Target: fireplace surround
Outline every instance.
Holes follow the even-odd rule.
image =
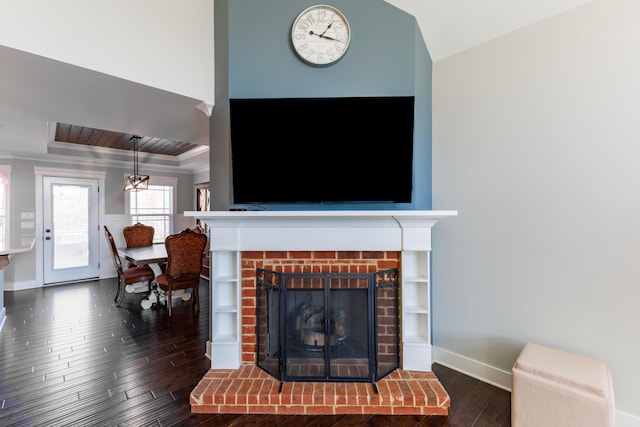
[[[456,211],[260,211],[214,212],[188,212],[184,215],[197,217],[209,225],[211,246],[210,295],[210,339],[207,343],[207,354],[211,361],[211,367],[190,395],[191,411],[206,413],[314,414],[350,414],[447,415],[450,402],[449,396],[431,370],[431,324],[430,275],[431,229],[439,220],[456,215]],[[369,273],[399,268],[398,287],[400,311],[399,367],[372,385],[355,381],[279,381],[259,367],[257,361],[259,331],[256,321],[258,311],[257,268],[286,273]],[[306,334],[306,343],[320,343],[321,337]],[[339,339],[339,333],[321,338],[329,341]],[[313,303],[309,309],[317,313]]]
[[[439,220],[457,215],[456,211],[399,211],[352,210],[348,211],[237,211],[185,212],[185,216],[197,217],[209,225],[211,258],[211,330],[207,350],[212,369],[237,369],[244,363],[256,363],[256,330],[243,325],[256,321],[255,269],[245,269],[244,265],[258,253],[309,253],[315,251],[338,254],[350,251],[368,252],[383,251],[399,251],[401,255],[400,278],[400,302],[401,320],[400,365],[404,370],[431,371],[431,319],[430,276],[431,229]],[[245,291],[245,280],[255,289],[253,293]]]

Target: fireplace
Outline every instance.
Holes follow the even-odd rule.
[[[257,365],[281,381],[353,381],[374,383],[399,367],[398,268],[368,273],[285,273],[262,269],[256,271],[256,315]]]
[[[195,216],[209,225],[211,258],[211,334],[207,350],[213,369],[237,369],[244,363],[256,363],[256,268],[265,268],[279,272],[277,256],[298,258],[321,257],[328,270],[321,272],[332,272],[332,264],[338,263],[343,255],[356,253],[365,255],[394,252],[400,256],[395,265],[386,268],[400,267],[399,287],[400,301],[400,365],[404,370],[431,371],[431,324],[430,273],[431,229],[439,220],[457,215],[457,211],[370,211],[233,211],[185,212],[185,216]],[[317,272],[312,263],[300,272]],[[352,267],[358,272],[360,267]]]
[[[458,214],[454,211],[346,211],[237,211],[185,212],[185,216],[197,217],[209,226],[212,267],[210,272],[211,300],[210,339],[207,343],[207,354],[211,360],[211,369],[192,392],[190,399],[193,411],[225,413],[317,414],[370,413],[401,414],[448,414],[449,397],[431,370],[431,229],[440,220]],[[331,350],[347,338],[336,330],[337,312],[346,305],[362,304],[355,295],[334,303],[324,293],[323,283],[335,281],[334,274],[356,274],[351,280],[360,281],[359,274],[374,275],[376,283],[386,279],[377,273],[398,268],[398,273],[387,292],[398,294],[397,313],[388,318],[377,317],[377,327],[387,328],[390,317],[399,320],[397,341],[390,340],[380,331],[376,331],[377,343],[373,351],[368,341],[367,372],[346,375],[338,369],[331,370],[335,360],[347,361]],[[314,285],[323,296],[298,296],[290,310],[282,306],[265,304],[266,298],[281,301],[278,292],[305,293],[303,286],[295,284],[291,291],[281,289],[289,273],[306,273],[323,285]],[[283,363],[279,360],[281,348],[288,345],[309,351],[305,353],[323,352],[322,369],[311,375],[287,371],[295,363]],[[320,334],[310,330],[302,334],[302,325],[308,321],[309,312],[324,320],[325,327]],[[260,368],[260,364],[279,376],[293,375],[296,380],[282,382]],[[291,319],[285,332],[277,327],[272,316]],[[398,341],[399,351],[380,351],[379,346],[394,347]],[[371,387],[365,382],[389,372]],[[257,269],[269,270],[261,280],[257,276]],[[328,299],[330,303],[318,306],[316,300]],[[259,337],[268,330],[269,338],[261,342]],[[270,319],[257,324],[258,314]],[[311,304],[306,307],[299,306],[304,298]],[[266,287],[258,292],[257,279]],[[271,285],[279,285],[280,291],[269,290]],[[334,382],[332,377],[350,379]],[[286,360],[292,359],[301,353],[294,353]],[[306,364],[316,358],[307,357]]]

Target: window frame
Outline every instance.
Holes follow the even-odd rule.
[[[175,219],[177,212],[177,183],[178,179],[174,177],[154,176],[150,178],[149,186],[156,186],[171,187],[172,189],[171,213],[168,214],[169,220],[169,230],[167,231],[167,235],[172,234],[174,229]],[[131,195],[132,191],[124,191],[125,195],[125,211],[128,218],[128,223],[131,225],[135,224],[131,210]],[[162,243],[165,241],[156,235],[154,238],[154,243]],[[126,179],[127,174],[123,174],[124,179]],[[138,190],[141,191],[148,191],[146,190]]]

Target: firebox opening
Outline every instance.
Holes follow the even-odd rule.
[[[257,268],[257,365],[281,381],[344,381],[375,382],[399,367],[398,302],[398,269],[385,270],[371,274],[351,273],[283,273]]]

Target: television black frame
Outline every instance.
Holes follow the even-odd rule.
[[[376,96],[370,97],[254,98],[230,98],[229,103],[233,205],[355,203],[411,203],[413,190],[413,160],[415,105],[415,96]]]

